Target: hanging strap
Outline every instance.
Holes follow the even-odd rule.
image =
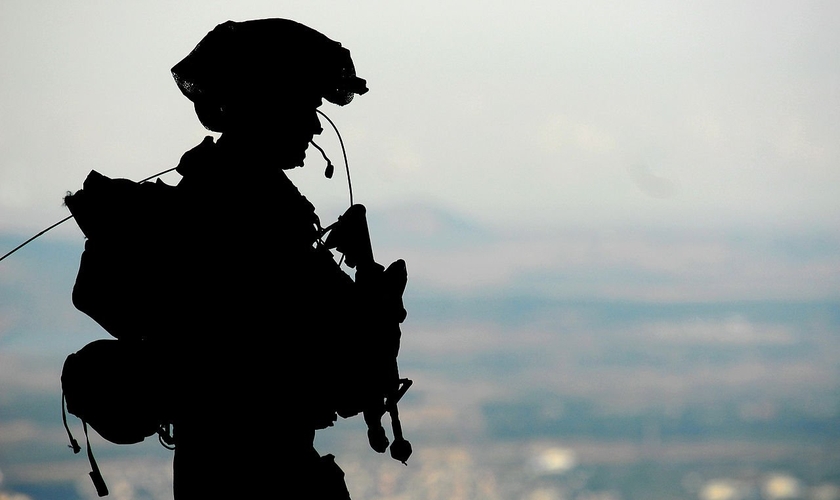
[[[69,447],[73,450],[74,454],[78,454],[81,449],[77,441],[73,436],[69,428],[67,421],[65,406],[65,395],[62,389],[62,416],[63,424],[67,433],[70,443]]]
[[[83,428],[85,433],[87,453],[92,470],[91,469],[90,475],[96,489],[98,496],[101,497],[107,496],[109,492],[93,455],[90,444],[88,434],[87,424],[85,420],[82,420]]]
[[[93,482],[99,497],[107,496],[109,492],[92,452],[89,440],[87,422],[82,419],[86,442],[86,449],[89,461],[92,471],[89,473]],[[75,454],[79,453],[81,448],[77,441],[73,436],[69,428],[66,415],[66,397],[62,389],[62,420],[70,441],[70,446]]]

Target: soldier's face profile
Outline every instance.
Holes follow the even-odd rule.
[[[312,138],[323,131],[316,109],[323,103],[319,96],[310,94],[300,94],[296,96],[285,96],[281,99],[244,100],[227,107],[226,114],[227,125],[224,134],[242,146],[248,147],[252,152],[272,155],[289,166],[302,166],[305,153]]]

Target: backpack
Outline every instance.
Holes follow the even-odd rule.
[[[163,445],[169,447],[173,444],[170,428],[171,421],[170,414],[171,404],[164,389],[165,375],[149,367],[157,363],[157,355],[142,342],[102,339],[91,342],[66,358],[61,375],[62,397],[62,419],[75,454],[81,449],[71,433],[67,421],[66,412],[73,414],[82,421],[86,439],[87,451],[92,470],[91,475],[99,496],[107,495],[108,491],[92,453],[88,436],[88,425],[105,439],[116,444],[135,444],[157,433]]]

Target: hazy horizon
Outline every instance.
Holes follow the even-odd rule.
[[[409,274],[400,362],[404,375],[416,380],[400,412],[417,454],[408,467],[364,449],[364,431],[354,419],[319,433],[318,452],[335,453],[354,498],[649,500],[840,499],[837,422],[840,417],[840,103],[840,4],[825,2],[524,1],[515,3],[464,1],[238,1],[122,2],[4,0],[0,13],[0,255],[68,214],[61,198],[80,187],[89,171],[137,180],[175,166],[183,153],[211,134],[201,126],[169,72],[219,22],[281,16],[307,24],[346,46],[371,91],[344,107],[323,105],[347,145],[355,201],[367,205],[375,256],[383,263],[405,258]],[[0,500],[94,499],[85,457],[69,453],[61,424],[59,375],[63,357],[107,333],[71,305],[70,294],[85,239],[71,220],[0,263]],[[171,498],[171,455],[150,441],[134,448],[111,445],[95,437],[95,446],[114,499]],[[337,166],[333,180],[325,180],[322,156],[312,149],[304,167],[288,173],[325,222],[332,221],[348,206],[348,192],[337,138],[325,122],[319,143]]]

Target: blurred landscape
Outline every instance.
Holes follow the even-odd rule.
[[[416,381],[400,405],[404,429],[416,452],[406,466],[368,449],[361,417],[341,421],[317,435],[316,449],[336,455],[354,499],[497,499],[642,500],[840,499],[840,302],[831,291],[840,251],[835,234],[667,233],[562,231],[543,234],[513,234],[480,226],[441,210],[412,206],[371,215],[371,228],[380,261],[406,257],[410,275],[400,360],[401,374]],[[0,497],[4,500],[96,499],[85,454],[72,455],[61,423],[59,373],[64,356],[106,333],[70,305],[70,295],[82,242],[40,239],[2,264],[0,288]],[[115,500],[171,498],[171,454],[152,439],[137,446],[117,446],[92,436],[93,448]],[[245,436],[220,428],[219,460],[235,460],[226,453],[225,440],[247,439],[247,422],[235,423]],[[529,267],[549,245],[557,252],[536,272]],[[772,278],[803,276],[823,271],[819,282]],[[14,236],[0,237],[4,250],[20,242]],[[69,417],[76,438],[83,435],[77,418]],[[622,260],[604,248],[625,249]],[[563,248],[584,248],[576,259]],[[717,292],[728,282],[735,282],[729,294]]]
[[[415,452],[406,466],[368,449],[362,419],[349,419],[318,433],[316,448],[337,457],[354,500],[461,499],[546,500],[840,500],[840,112],[840,3],[815,0],[790,2],[548,1],[319,2],[286,0],[101,2],[4,0],[0,4],[0,248],[3,253],[67,214],[60,200],[93,170],[109,176],[140,179],[175,165],[206,133],[169,72],[215,24],[228,20],[284,17],[308,24],[351,50],[355,67],[372,90],[346,107],[322,107],[336,121],[348,149],[356,199],[367,206],[375,256],[382,263],[405,258],[409,273],[400,367],[414,382],[399,410]],[[107,333],[71,306],[70,294],[84,240],[72,221],[47,234],[0,264],[0,500],[96,499],[85,454],[72,455],[61,423],[59,375],[65,356]],[[115,446],[90,436],[113,500],[171,499],[171,453],[152,439],[135,446]],[[321,155],[312,151],[305,167],[288,173],[327,224],[343,212],[349,189],[340,172],[327,182]],[[248,437],[248,421],[220,430],[218,460],[234,460],[229,444]],[[327,127],[317,142],[341,168],[341,142]],[[83,435],[78,419],[68,421],[77,439]]]

